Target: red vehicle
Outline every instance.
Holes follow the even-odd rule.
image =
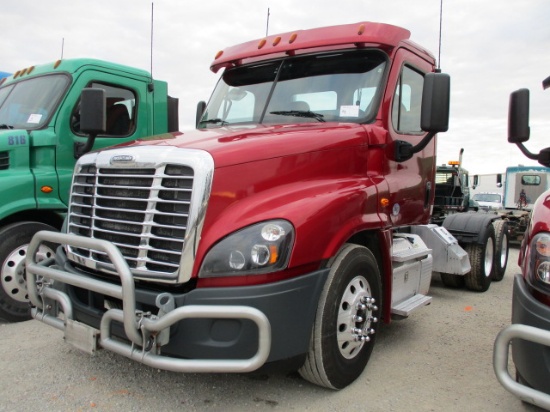
[[[521,268],[521,274],[516,275],[514,282],[512,308],[512,325],[500,332],[495,342],[494,357],[494,365],[496,376],[505,388],[523,400],[550,410],[550,189],[539,196],[532,207],[531,218],[522,243],[518,262]],[[533,154],[522,144],[529,140],[529,90],[521,89],[511,94],[510,103],[508,141],[517,145],[525,155],[546,167],[550,167],[550,148],[543,149],[539,154]],[[512,356],[516,371],[515,381],[508,373],[508,351],[512,341]],[[545,89],[550,87],[550,77],[542,82]]]
[[[336,390],[344,387],[361,375],[373,348],[378,322],[404,317],[427,304],[432,270],[463,275],[470,270],[467,255],[443,227],[429,224],[434,197],[436,161],[435,134],[448,128],[450,77],[436,72],[434,56],[409,40],[409,30],[379,23],[359,23],[280,34],[228,48],[218,53],[210,68],[215,72],[225,69],[208,103],[198,104],[196,131],[166,134],[82,156],[75,169],[68,215],[63,233],[41,232],[33,238],[26,263],[33,317],[64,331],[66,340],[89,353],[103,347],[153,367],[182,372],[248,372],[275,362],[294,369],[311,382]],[[88,91],[83,95],[81,129],[96,134],[104,128],[102,92]],[[37,263],[34,255],[40,242],[59,243],[55,258]],[[440,257],[449,258],[453,267],[444,270]],[[432,244],[448,249],[432,255]]]

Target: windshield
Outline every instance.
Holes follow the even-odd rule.
[[[480,202],[485,202],[500,203],[501,201],[501,195],[499,194],[492,194],[484,193],[482,194],[475,194],[473,198],[477,201]]]
[[[62,74],[51,75],[31,78],[16,83],[10,84],[0,88],[0,128],[9,129],[37,129],[43,127],[49,118],[53,113],[65,91],[70,80],[69,76]]]
[[[350,122],[363,123],[371,121],[375,116],[382,89],[381,84],[387,59],[382,53],[372,50],[360,50],[293,57],[235,68],[226,70],[217,85],[199,124],[199,128],[239,124],[277,124],[311,122]]]

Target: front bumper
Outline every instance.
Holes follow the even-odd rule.
[[[544,392],[550,394],[550,347],[546,346],[522,339],[514,339],[512,346],[512,356],[517,370],[523,379],[531,386],[536,389]],[[520,275],[516,275],[514,282],[512,308],[512,323],[531,326],[542,331],[550,331],[550,308],[536,300],[529,291],[524,279]]]
[[[550,410],[550,308],[542,304],[532,297],[521,275],[516,275],[514,279],[512,310],[512,325],[505,328],[498,334],[494,344],[493,363],[496,376],[503,386],[522,400]],[[527,385],[516,382],[508,375],[508,355],[510,343],[512,347],[512,356],[517,372]]]
[[[319,297],[328,272],[324,270],[272,284],[246,287],[207,288],[181,292],[168,293],[169,287],[164,286],[164,291],[146,289],[136,284],[126,263],[116,247],[109,242],[53,232],[39,232],[31,241],[26,262],[29,297],[34,307],[32,313],[34,318],[64,331],[66,341],[91,354],[101,347],[156,368],[180,372],[249,372],[257,369],[267,362],[289,359],[307,353]],[[54,265],[52,260],[35,263],[34,255],[41,242],[68,244],[77,247],[89,247],[107,253],[119,274],[120,283],[114,283],[89,276],[72,268],[60,248]],[[104,304],[112,300],[121,302],[122,309]]]

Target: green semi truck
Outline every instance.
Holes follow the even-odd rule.
[[[154,80],[147,71],[95,59],[70,59],[26,68],[0,80],[0,269],[1,273],[0,292],[0,318],[10,321],[30,320],[30,314],[25,275],[25,257],[28,244],[35,233],[42,229],[57,230],[61,227],[68,202],[70,184],[76,159],[88,151],[145,137],[178,130],[178,100],[169,96],[167,82]],[[99,88],[104,90],[107,110],[106,133],[96,140],[80,131],[80,99],[83,88]],[[44,258],[54,254],[53,246],[44,245],[40,252]]]

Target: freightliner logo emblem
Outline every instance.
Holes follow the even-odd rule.
[[[116,155],[111,157],[110,162],[112,164],[126,164],[135,162],[135,157],[132,155]]]

